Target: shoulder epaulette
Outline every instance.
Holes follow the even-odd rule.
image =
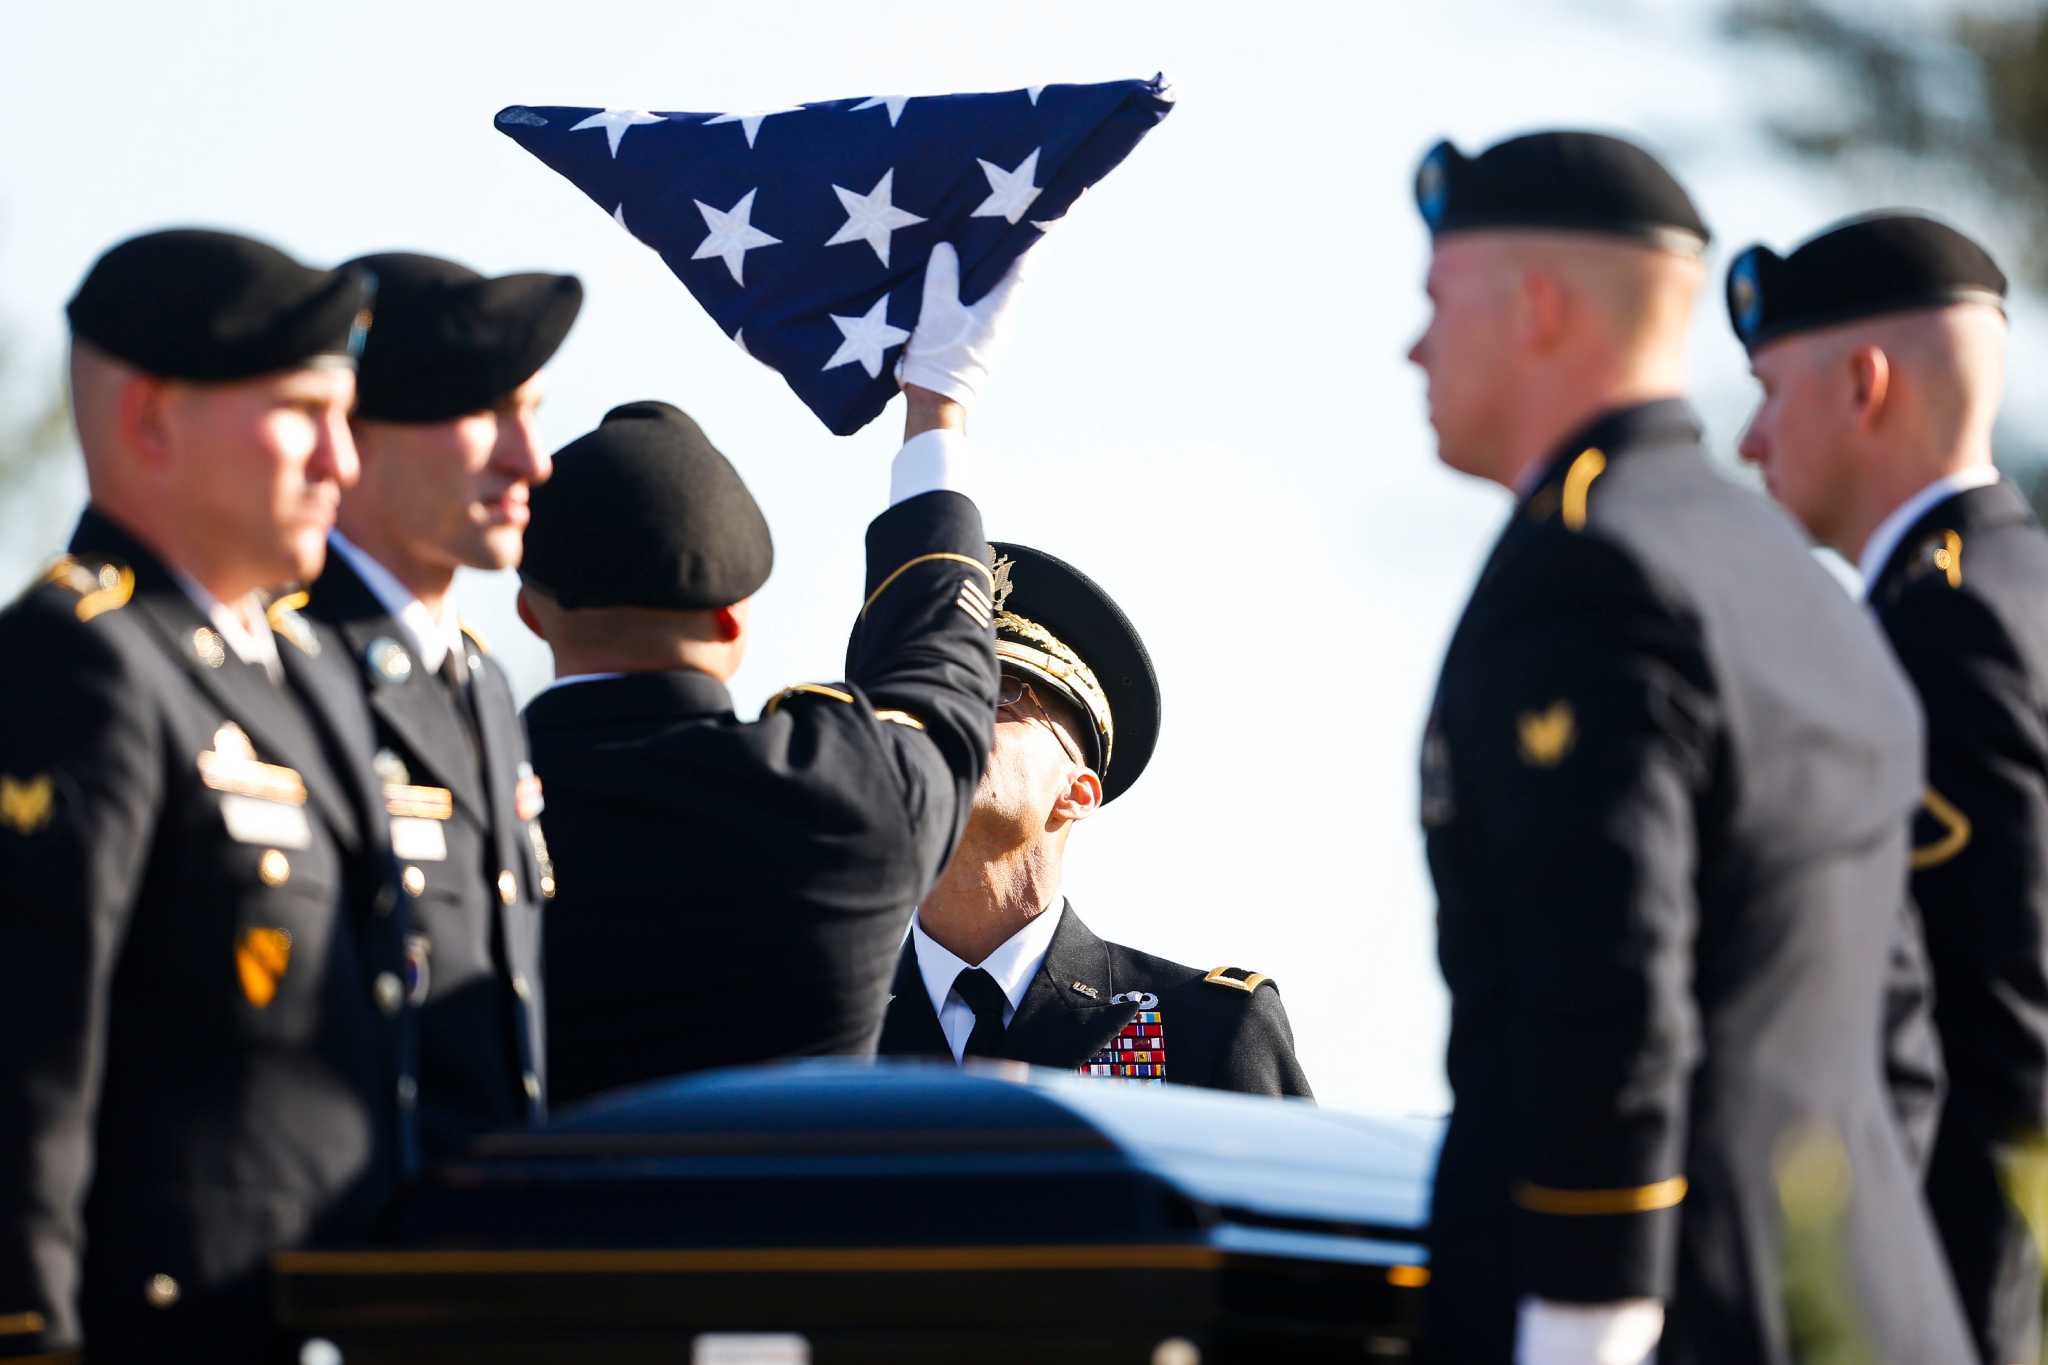
[[[311,627],[300,614],[300,610],[310,601],[310,594],[304,590],[280,596],[272,601],[265,610],[266,619],[274,634],[286,639],[302,652],[317,657],[320,651],[318,640]]]
[[[1605,470],[1607,463],[1604,453],[1596,448],[1588,448],[1577,456],[1567,470],[1560,495],[1560,518],[1567,530],[1575,532],[1582,531],[1587,521],[1589,495],[1592,484]]]
[[[1203,977],[1204,983],[1248,993],[1254,992],[1271,979],[1265,975],[1245,969],[1221,965]]]
[[[765,705],[762,713],[764,718],[775,714],[783,702],[794,696],[805,695],[817,695],[851,705],[854,700],[852,695],[839,689],[820,684],[802,683],[786,687],[772,696]]]
[[[480,653],[488,655],[491,651],[486,639],[480,631],[467,621],[459,621],[460,632],[469,639]]]
[[[853,695],[841,689],[821,684],[803,683],[786,687],[772,696],[764,706],[762,714],[764,719],[774,714],[785,700],[797,695],[817,695],[850,705],[856,700]],[[897,709],[876,709],[873,714],[877,720],[920,730],[925,728],[924,723],[911,713]]]
[[[132,599],[135,583],[134,572],[128,567],[108,560],[90,564],[67,553],[54,561],[32,587],[54,585],[74,593],[78,599],[74,608],[78,621],[88,622],[100,615],[123,607]]]
[[[1607,460],[1603,450],[1589,447],[1573,458],[1560,484],[1548,484],[1530,496],[1522,509],[1525,519],[1541,522],[1557,515],[1567,531],[1581,532],[1587,523],[1589,494],[1593,482],[1606,470]]]

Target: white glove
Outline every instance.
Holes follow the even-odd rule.
[[[963,403],[975,399],[985,387],[991,367],[1001,345],[1003,329],[1024,256],[1018,256],[997,286],[970,308],[959,301],[959,262],[954,246],[942,242],[933,248],[925,273],[919,322],[898,359],[896,376],[900,384],[918,386]]]
[[[1651,1365],[1664,1322],[1664,1306],[1654,1299],[1638,1299],[1600,1304],[1565,1303],[1530,1297],[1519,1302],[1515,1365]]]

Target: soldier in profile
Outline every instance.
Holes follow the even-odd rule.
[[[70,302],[72,401],[91,497],[65,556],[0,618],[9,702],[0,712],[0,1170],[0,1352],[46,1355],[84,1347],[95,1361],[268,1358],[267,1258],[320,1236],[367,1236],[396,1183],[418,1167],[417,1088],[402,978],[410,908],[398,885],[372,770],[369,720],[338,650],[291,610],[264,611],[264,591],[318,576],[341,493],[357,474],[346,421],[370,295],[362,272],[311,270],[268,245],[225,233],[182,229],[131,238],[100,257]]]
[[[1783,258],[1761,245],[1736,258],[1727,281],[1730,317],[1764,392],[1740,446],[1777,498],[1815,537],[1860,567],[1866,600],[1918,694],[1926,716],[1927,789],[1913,818],[1912,891],[1933,972],[1932,1010],[1949,1083],[1928,1157],[1926,1194],[1984,1365],[2040,1359],[2042,1262],[2007,1180],[2048,1125],[2048,691],[2048,539],[2023,496],[1992,464],[1992,433],[2004,386],[2006,279],[1986,250],[1949,226],[1918,215],[1886,213],[1837,224]]]
[[[1920,717],[1878,634],[1773,507],[1715,473],[1684,391],[1686,340],[1701,284],[1707,231],[1689,196],[1657,159],[1627,141],[1576,131],[1514,137],[1471,159],[1443,142],[1420,165],[1415,197],[1432,237],[1429,325],[1410,355],[1428,377],[1430,418],[1446,465],[1503,486],[1517,499],[1448,647],[1424,739],[1421,813],[1438,903],[1439,957],[1452,1000],[1447,1072],[1456,1098],[1433,1190],[1424,1350],[1430,1361],[1617,1362],[1791,1364],[1779,1161],[1816,1142],[1847,1166],[1841,1249],[1868,1357],[1899,1364],[1967,1359],[1968,1340],[1884,1089],[1879,1027],[1906,872],[1908,817],[1920,799]]]

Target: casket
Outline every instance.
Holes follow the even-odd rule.
[[[1426,1272],[1420,1238],[1440,1124],[1178,1087],[1111,1082],[1006,1064],[817,1061],[698,1074],[600,1097],[556,1116],[545,1129],[483,1139],[469,1156],[436,1172],[407,1207],[396,1244],[293,1252],[276,1258],[278,1309],[287,1328],[312,1339],[306,1365],[384,1365],[388,1362],[660,1362],[664,1365],[829,1365],[845,1362],[1134,1362],[1161,1365],[1407,1358]]]

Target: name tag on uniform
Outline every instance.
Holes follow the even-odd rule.
[[[446,860],[448,854],[443,825],[439,821],[427,818],[394,816],[389,820],[393,853],[401,860],[409,862]]]
[[[300,806],[238,794],[224,794],[221,798],[221,811],[230,836],[240,842],[291,848],[305,848],[311,844],[310,826],[304,811]]]

